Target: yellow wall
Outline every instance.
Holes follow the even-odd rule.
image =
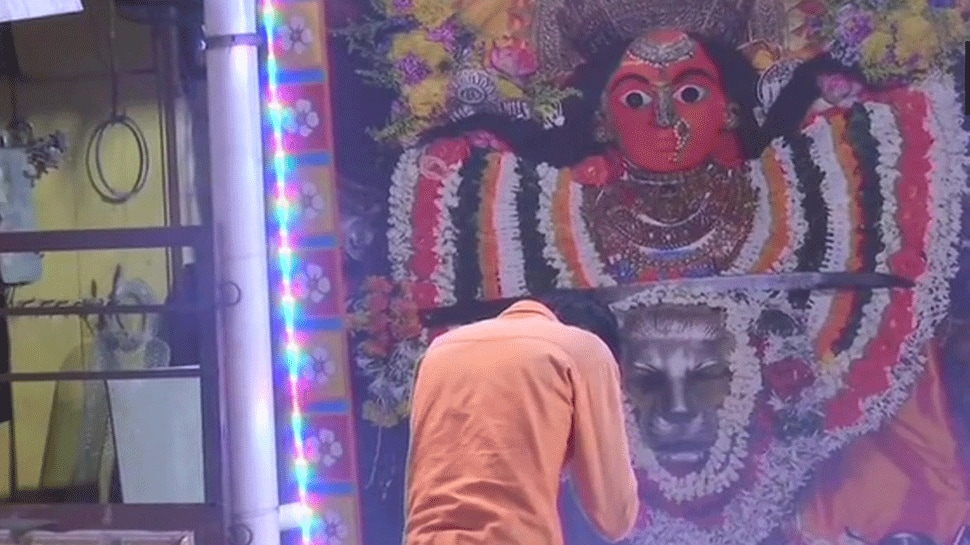
[[[40,229],[85,229],[164,225],[163,160],[155,77],[148,75],[121,76],[121,101],[127,112],[143,128],[150,150],[151,177],[144,191],[125,205],[104,204],[88,183],[85,166],[86,145],[94,127],[110,114],[110,80],[104,77],[80,77],[108,73],[108,31],[107,0],[86,0],[86,13],[14,24],[16,41],[22,69],[32,81],[19,87],[21,112],[40,135],[59,130],[67,134],[70,150],[61,169],[45,176],[37,183],[36,198]],[[114,267],[120,263],[128,276],[147,280],[162,299],[167,285],[167,262],[164,250],[122,252],[51,253],[44,258],[44,278],[35,284],[16,289],[16,299],[76,299],[90,295],[91,280],[98,282],[100,296],[109,291]],[[14,372],[56,371],[66,364],[76,366],[89,350],[90,336],[79,319],[22,317],[10,319],[13,348],[12,365]],[[39,481],[55,383],[19,383],[14,385],[14,410],[17,434],[18,477],[20,489],[36,487]],[[150,27],[119,21],[117,53],[122,70],[152,68]],[[128,189],[136,168],[134,143],[126,133],[108,133],[107,171],[119,180],[118,189]],[[0,424],[0,498],[9,492],[8,426]],[[0,80],[0,126],[10,119],[9,86]]]

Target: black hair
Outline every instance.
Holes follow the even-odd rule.
[[[770,108],[761,127],[761,131],[765,145],[775,138],[787,135],[798,129],[813,103],[822,96],[818,78],[824,74],[841,74],[860,81],[866,81],[861,71],[857,68],[847,67],[826,53],[802,63],[795,69],[791,78]]]
[[[572,166],[589,157],[607,151],[606,145],[595,140],[596,117],[601,104],[602,93],[633,40],[624,40],[602,44],[585,63],[577,67],[568,83],[581,94],[563,101],[563,111],[565,122],[562,126],[545,129],[534,121],[509,118],[499,114],[478,114],[445,126],[428,131],[423,138],[426,143],[439,138],[457,136],[480,130],[490,132],[508,144],[519,157],[535,162],[545,162],[555,167]],[[738,131],[745,155],[748,159],[759,156],[768,141],[761,135],[754,113],[757,102],[756,86],[758,75],[745,56],[735,48],[723,42],[695,34],[689,34],[709,55],[719,68],[729,100],[739,106],[739,122]]]
[[[606,344],[615,358],[619,358],[621,347],[621,337],[617,318],[609,306],[588,292],[571,291],[554,293],[535,298],[552,311],[561,323],[579,328],[594,334]]]

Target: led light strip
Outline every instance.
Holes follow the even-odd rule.
[[[285,363],[288,373],[291,402],[291,423],[294,447],[294,469],[299,497],[298,501],[304,513],[309,513],[308,494],[309,466],[305,453],[303,433],[304,427],[303,411],[300,405],[299,386],[302,351],[296,337],[295,326],[296,302],[293,292],[292,283],[294,267],[294,257],[290,237],[291,203],[288,193],[287,180],[288,160],[283,138],[284,110],[278,95],[279,69],[275,53],[275,39],[278,17],[275,0],[262,0],[262,16],[267,46],[266,70],[267,82],[267,110],[272,130],[272,158],[275,181],[275,214],[278,233],[278,255],[281,284],[280,304],[285,332]],[[302,545],[311,545],[312,516],[301,517],[300,527]]]

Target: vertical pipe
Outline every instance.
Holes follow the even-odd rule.
[[[152,31],[153,65],[156,71],[156,80],[158,84],[159,111],[164,155],[164,184],[166,208],[166,226],[181,226],[183,222],[181,217],[182,205],[181,195],[183,163],[187,158],[184,145],[179,138],[180,127],[177,118],[177,112],[184,99],[183,84],[180,71],[178,40],[178,27],[174,25],[154,25]],[[193,253],[191,248],[171,248],[166,251],[169,262],[169,282],[183,273],[184,255]],[[175,6],[170,6],[166,15],[177,22],[179,13]]]
[[[205,0],[206,33],[211,45],[206,54],[208,92],[211,189],[215,237],[217,282],[233,282],[242,294],[238,304],[219,309],[220,361],[223,376],[228,442],[231,526],[241,529],[251,545],[279,545],[280,540],[270,318],[265,198],[263,178],[260,95],[257,48],[253,40],[225,40],[229,37],[255,36],[257,29],[257,12],[254,0]]]

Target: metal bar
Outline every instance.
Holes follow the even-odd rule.
[[[112,229],[6,232],[0,233],[0,252],[36,252],[81,251],[195,246],[209,239],[210,233],[208,228],[197,226],[176,227]]]
[[[109,80],[112,74],[106,73],[77,73],[79,74],[55,75],[43,75],[35,76],[24,74],[19,75],[16,79],[17,83],[28,85],[36,85],[66,83],[86,81],[96,81]],[[153,68],[134,69],[120,70],[118,75],[128,77],[143,77],[154,76],[156,72]]]
[[[19,492],[19,468],[17,447],[16,417],[16,404],[12,404],[11,417],[8,424],[9,454],[10,458],[9,462],[10,466],[9,470],[10,490],[9,497],[14,498]]]
[[[202,371],[200,366],[183,366],[185,367],[135,370],[93,371],[38,372],[32,373],[12,373],[0,374],[0,383],[7,382],[46,382],[53,381],[124,380],[202,377]]]
[[[154,26],[152,32],[152,43],[154,64],[158,72],[157,83],[160,116],[162,120],[161,127],[164,156],[164,184],[167,226],[181,226],[181,186],[180,161],[181,153],[176,112],[178,98],[181,94],[182,83],[179,75],[178,27]],[[183,253],[181,249],[171,249],[169,253],[171,278],[182,271],[183,264]],[[177,20],[178,11],[171,6],[168,11]]]
[[[175,227],[182,226],[182,190],[181,174],[179,170],[179,154],[178,123],[175,113],[177,107],[176,101],[181,95],[182,81],[179,75],[178,27],[157,29],[160,36],[160,60],[164,67],[159,69],[160,91],[162,92],[164,117],[163,122],[165,129],[165,168],[166,174],[165,187],[168,192],[168,225]],[[176,252],[177,256],[173,266],[177,272],[182,269],[182,252]],[[173,14],[179,13],[173,8],[169,8]]]
[[[136,305],[108,305],[86,304],[75,304],[59,306],[12,306],[0,309],[0,316],[48,316],[81,315],[135,314],[158,314],[172,312],[198,312],[208,307],[214,306],[214,302],[210,305],[199,303],[194,304],[176,303]]]
[[[199,326],[202,330],[199,336],[199,359],[203,372],[200,384],[203,415],[202,426],[205,489],[206,501],[211,504],[225,505],[224,491],[228,490],[226,479],[230,472],[225,471],[228,453],[223,452],[222,440],[225,430],[222,387],[216,331],[217,323],[215,307],[210,310],[199,314]],[[201,293],[215,293],[214,265],[211,247],[197,248],[195,266],[199,284],[198,288]]]
[[[51,520],[53,530],[63,532],[74,530],[125,530],[148,531],[194,531],[194,542],[203,545],[226,543],[222,528],[221,512],[217,506],[194,504],[166,504],[144,505],[120,504],[18,504],[0,504],[0,519],[39,520]]]

